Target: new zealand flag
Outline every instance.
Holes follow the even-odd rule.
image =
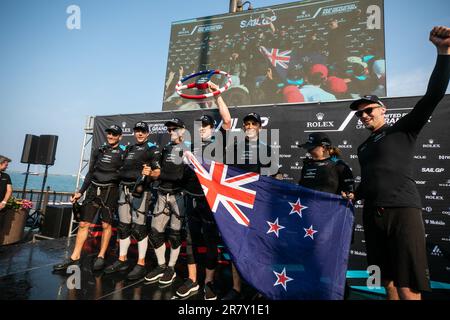
[[[247,173],[226,165],[214,162],[203,166],[193,155],[188,153],[187,157],[193,166],[222,235],[224,242],[231,254],[234,263],[243,278],[258,291],[269,299],[319,299],[335,300],[343,298],[348,258],[352,232],[353,218],[353,206],[347,201],[336,195],[315,191],[254,173]]]

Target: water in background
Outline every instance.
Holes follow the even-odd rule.
[[[61,192],[74,192],[76,187],[76,176],[66,175],[62,175],[48,174],[45,189],[49,186],[52,191]],[[19,172],[6,172],[10,175],[12,182],[13,190],[16,191],[22,190],[25,179],[25,175]],[[29,175],[26,189],[41,190],[43,179],[43,175],[35,176],[37,175]]]

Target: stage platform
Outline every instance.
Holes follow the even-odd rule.
[[[81,289],[68,289],[67,280],[69,275],[65,273],[54,273],[52,266],[70,255],[75,241],[75,237],[58,239],[33,241],[25,243],[5,246],[0,246],[0,300],[166,300],[177,299],[175,292],[187,276],[185,256],[181,255],[176,266],[177,276],[173,284],[163,287],[157,283],[148,283],[144,280],[136,281],[127,281],[125,272],[106,276],[102,271],[98,272],[92,272],[92,263],[97,254],[98,238],[90,237],[85,244],[81,270]],[[229,262],[224,259],[225,254],[221,254],[222,261],[219,265],[216,276],[216,283],[220,299],[231,287],[231,275]],[[351,289],[348,300],[383,300],[385,296]],[[107,265],[111,264],[117,256],[118,245],[113,240],[107,255]],[[246,286],[243,290],[244,299],[249,301],[255,298],[255,291]],[[156,258],[151,255],[152,249],[148,250],[147,267],[151,268],[156,265]],[[201,287],[198,293],[186,298],[190,300],[203,300],[203,288]],[[136,259],[136,250],[132,244],[129,255],[132,262]],[[447,291],[447,295],[439,294],[435,296],[443,299],[450,299]],[[203,270],[199,270],[199,283],[203,282]],[[433,295],[427,295],[426,298],[432,299]]]

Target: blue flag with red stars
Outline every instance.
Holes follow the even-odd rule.
[[[209,165],[203,165],[192,155],[187,156],[193,166],[215,218],[225,244],[230,252],[234,263],[242,277],[252,286],[267,298],[279,300],[284,299],[338,300],[343,299],[348,258],[352,233],[353,219],[353,206],[347,201],[336,195],[311,190],[300,186],[247,172],[219,163],[213,162]]]

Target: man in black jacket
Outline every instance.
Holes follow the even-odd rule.
[[[356,198],[364,199],[363,221],[366,241],[368,264],[380,266],[381,276],[388,295],[388,299],[421,299],[420,291],[430,291],[429,274],[425,244],[425,235],[421,212],[422,204],[413,177],[413,159],[415,143],[418,135],[445,94],[450,76],[450,27],[434,27],[430,34],[430,41],[437,47],[438,53],[437,63],[429,81],[427,92],[410,113],[389,128],[385,121],[386,105],[376,96],[366,96],[352,103],[350,107],[365,126],[372,132],[368,139],[358,147],[358,155],[361,168],[361,183],[357,190]]]

